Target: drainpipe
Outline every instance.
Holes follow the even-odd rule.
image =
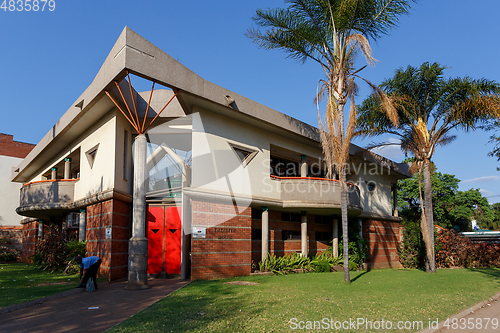
[[[71,158],[65,158],[64,171],[64,175],[63,179],[69,179],[71,178],[70,171],[71,162]]]
[[[301,214],[301,256],[306,257],[308,253],[307,234],[307,218],[306,211],[302,211]]]
[[[268,207],[264,206],[262,208],[262,232],[261,257],[261,261],[264,262],[267,258],[269,251],[269,234],[268,213]]]
[[[145,134],[140,134],[135,138],[134,153],[133,207],[132,220],[132,237],[129,241],[128,281],[127,289],[133,290],[138,289],[145,289],[150,287],[147,284],[147,265],[148,241],[145,235],[146,203],[146,191],[145,187],[146,177],[146,172],[147,140]]]
[[[43,238],[44,232],[44,226],[42,221],[41,220],[37,221],[39,222],[38,227],[38,236],[40,239]]]

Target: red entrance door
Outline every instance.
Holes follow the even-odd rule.
[[[149,206],[147,216],[148,224],[147,228],[148,246],[148,274],[158,274],[164,271],[168,274],[181,274],[181,225],[180,208],[176,207],[154,206]]]

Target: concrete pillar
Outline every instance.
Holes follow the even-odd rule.
[[[71,162],[71,158],[65,158],[64,171],[64,175],[63,179],[70,179],[71,177],[70,170]]]
[[[300,170],[300,177],[307,177],[307,170],[306,155],[301,155]]]
[[[305,257],[308,253],[307,234],[307,218],[306,211],[302,211],[301,214],[301,255]]]
[[[261,218],[262,222],[262,228],[261,255],[261,261],[264,262],[268,255],[269,251],[269,233],[268,212],[268,207],[264,206],[262,208],[262,214]]]
[[[57,169],[56,167],[52,167],[51,170],[51,179],[53,180],[57,179]]]
[[[78,233],[80,242],[85,240],[86,238],[86,210],[84,209],[80,209],[79,222],[79,231]]]
[[[127,289],[145,289],[150,287],[147,284],[147,265],[148,241],[145,235],[146,205],[146,201],[145,197],[146,193],[146,172],[147,140],[145,134],[141,134],[135,137],[134,150],[134,168],[133,191],[132,233],[132,237],[129,241],[128,281]]]
[[[397,184],[393,184],[392,186],[393,202],[393,216],[398,217],[398,203],[397,188]]]
[[[44,234],[44,225],[42,221],[39,221],[38,230],[38,236],[39,238],[43,238]]]
[[[333,227],[332,225],[333,231],[333,239],[332,243],[333,253],[334,258],[338,258],[338,220],[339,219],[335,218],[333,220]]]

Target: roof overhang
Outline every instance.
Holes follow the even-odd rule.
[[[203,79],[173,58],[127,27],[125,27],[93,81],[89,86],[21,163],[11,178],[17,182],[26,182],[58,152],[63,149],[115,106],[104,92],[115,89],[115,81],[120,82],[130,73],[172,89],[177,94],[176,101],[182,108],[185,114],[190,114],[195,106],[215,112],[276,133],[314,147],[319,147],[319,134],[318,129],[231,91]],[[407,165],[400,165],[352,144],[350,151],[351,155],[363,150],[364,159],[386,166],[404,177],[409,176]]]

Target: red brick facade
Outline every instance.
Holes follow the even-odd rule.
[[[7,241],[6,245],[11,248],[17,249],[18,250],[22,250],[22,235],[23,227],[21,226],[0,226],[0,239],[3,239]]]
[[[369,219],[365,219],[363,222],[363,238],[368,242],[369,254],[369,258],[367,264],[369,268],[397,268],[402,266],[399,261],[398,250],[399,242],[401,241],[400,234],[400,226],[398,222],[384,221]]]
[[[86,256],[98,256],[103,260],[98,274],[102,277],[106,277],[109,281],[127,277],[128,265],[128,241],[130,237],[129,231],[130,217],[130,204],[115,199],[111,199],[103,202],[88,206],[86,212]],[[107,237],[106,230],[111,230],[111,235]]]
[[[22,229],[22,238],[21,261],[24,263],[31,263],[31,257],[35,252],[36,245],[39,240],[38,232],[39,233],[39,221],[33,221],[23,224]],[[48,232],[48,226],[44,225],[44,233]]]
[[[251,209],[248,207],[242,207],[225,204],[196,201],[192,202],[192,227],[206,227],[206,238],[192,238],[191,245],[191,277],[193,280],[200,279],[210,279],[234,276],[248,275],[251,271]]]
[[[32,144],[15,141],[13,140],[13,136],[1,133],[0,134],[0,155],[8,156],[12,157],[21,158],[25,158],[28,154],[28,153],[36,146]]]

